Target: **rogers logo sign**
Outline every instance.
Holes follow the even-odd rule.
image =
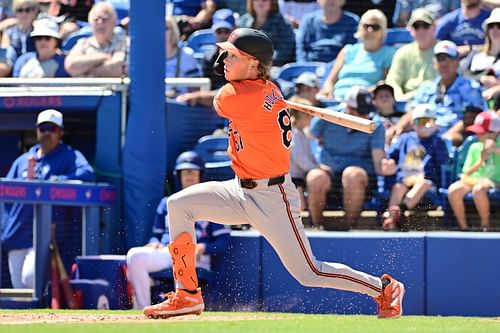
[[[101,189],[99,193],[99,198],[100,202],[112,201],[110,202],[112,202],[116,200],[117,195],[116,191],[112,190]]]
[[[35,96],[31,97],[2,97],[2,103],[5,108],[10,109],[18,107],[35,107],[60,106],[63,104],[61,96]]]
[[[9,197],[20,198],[24,198],[27,196],[27,192],[25,187],[18,186],[0,185],[0,197]]]
[[[50,190],[50,199],[54,200],[55,199],[72,200],[76,200],[77,196],[77,192],[75,189],[71,189],[71,188],[66,189],[51,187]]]

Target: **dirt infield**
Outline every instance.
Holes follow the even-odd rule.
[[[125,323],[129,322],[134,323],[160,321],[170,322],[189,321],[234,321],[257,320],[271,320],[282,319],[278,316],[270,316],[262,317],[252,313],[234,316],[220,315],[213,313],[209,315],[192,315],[177,317],[166,319],[149,319],[141,314],[126,314],[122,313],[118,314],[97,314],[93,313],[69,314],[49,312],[45,313],[0,313],[0,325],[8,324],[12,325],[21,324],[52,323]]]

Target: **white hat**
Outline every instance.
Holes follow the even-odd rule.
[[[59,31],[57,23],[49,19],[42,19],[40,20],[35,22],[34,24],[34,28],[30,35],[32,37],[47,36],[52,37],[58,39],[60,39]]]
[[[52,109],[48,109],[43,111],[38,114],[36,126],[42,123],[52,123],[56,125],[61,128],[63,128],[63,117],[62,113],[56,110]]]
[[[436,114],[432,105],[428,104],[419,104],[413,109],[412,114],[412,120],[415,120],[421,118],[429,118],[436,119]]]
[[[487,25],[491,23],[500,23],[500,8],[494,8],[491,12],[489,17],[484,21],[482,26],[484,31],[486,31]]]
[[[444,40],[437,43],[434,48],[434,55],[445,54],[454,59],[458,59],[459,55],[458,50],[456,44],[451,41],[447,40]]]
[[[309,87],[319,88],[320,86],[319,80],[318,77],[315,73],[311,72],[304,72],[299,75],[295,81],[295,85],[301,84],[305,85]]]

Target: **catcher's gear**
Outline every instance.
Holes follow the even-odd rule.
[[[193,242],[190,234],[186,232],[183,232],[172,242],[168,246],[169,252],[172,258],[172,262],[174,277],[175,280],[181,283],[184,289],[195,290],[198,288],[198,279],[196,274],[195,259],[195,250],[196,246]]]
[[[224,75],[224,59],[227,57],[228,53],[227,51],[222,51],[219,55],[215,62],[213,66],[214,73],[217,75],[222,76]]]

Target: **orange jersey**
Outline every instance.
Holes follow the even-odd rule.
[[[228,153],[232,161],[232,167],[236,175],[240,178],[247,178],[258,179],[274,177],[288,173],[290,166],[290,146],[292,138],[292,130],[290,118],[286,104],[281,93],[275,84],[270,81],[258,80],[231,81],[221,88],[214,100],[214,108],[220,116],[229,119],[229,142]]]

